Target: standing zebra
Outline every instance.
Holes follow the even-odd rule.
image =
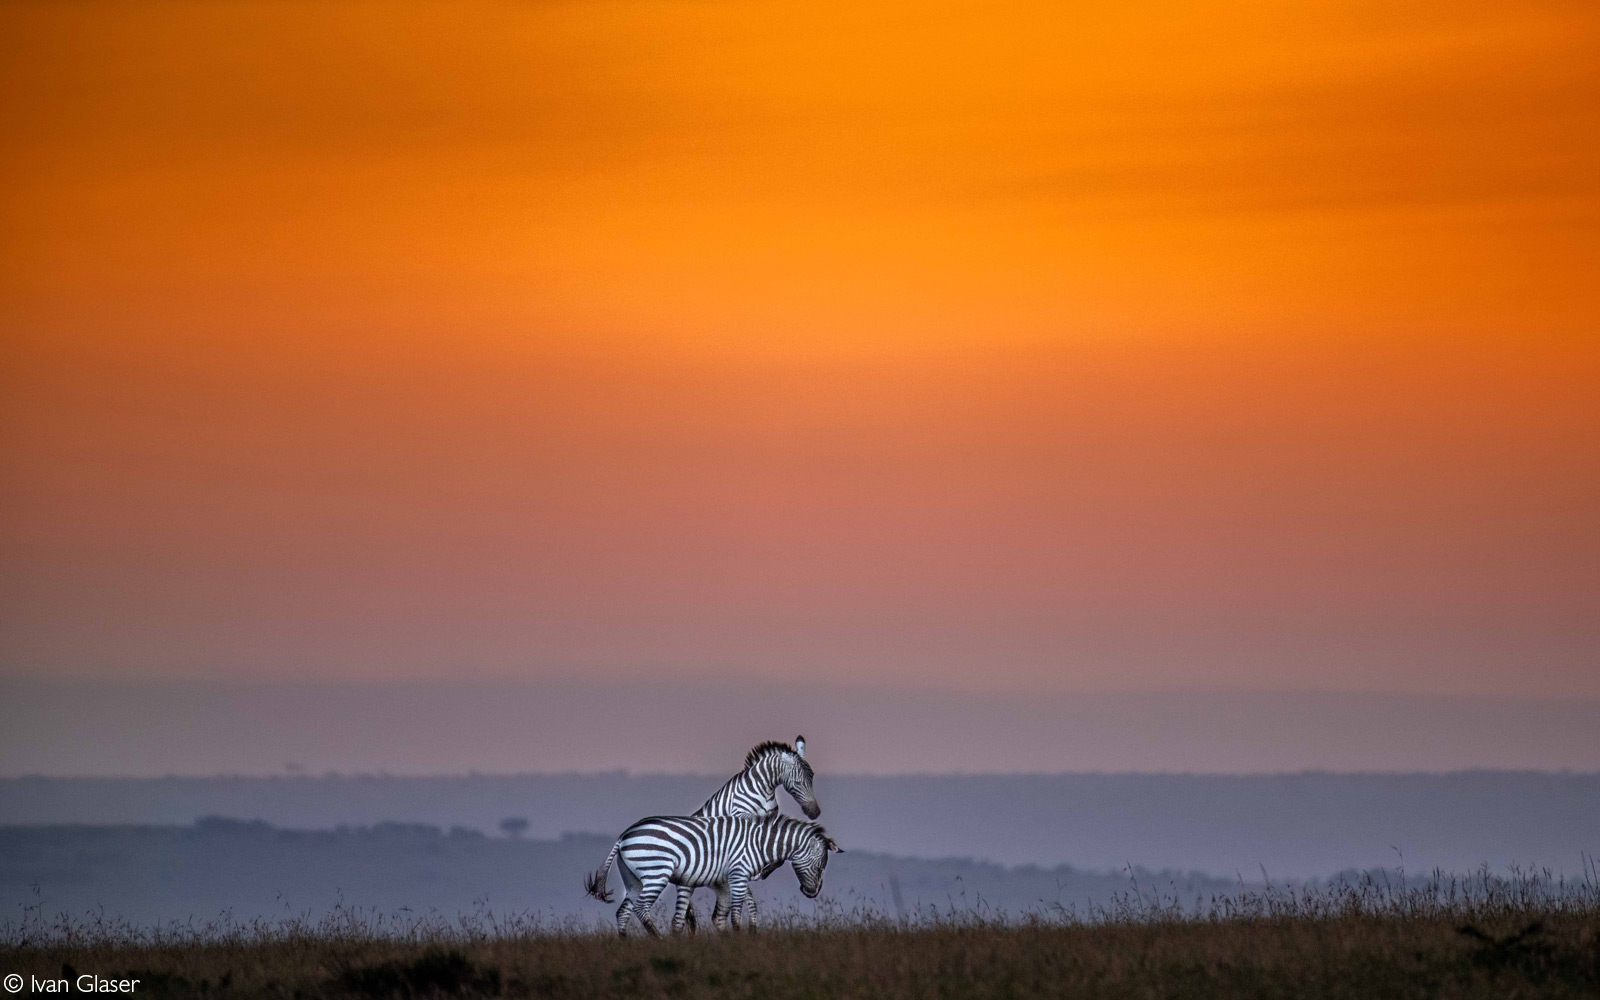
[[[744,769],[729,780],[691,815],[702,818],[743,816],[767,817],[780,815],[775,791],[781,784],[794,799],[808,818],[815,819],[821,814],[813,789],[814,773],[805,757],[806,743],[804,735],[796,736],[794,747],[778,741],[766,741],[753,748],[747,755]],[[692,905],[694,886],[679,886],[671,926],[674,932],[698,925]]]
[[[630,919],[636,918],[651,935],[660,935],[650,911],[669,881],[687,889],[710,885],[717,890],[717,902],[711,921],[720,930],[727,930],[731,915],[733,925],[755,929],[755,912],[748,895],[750,879],[764,877],[786,861],[792,862],[802,892],[811,899],[820,892],[829,852],[843,852],[819,824],[779,815],[766,817],[652,817],[639,821],[621,835],[600,867],[585,879],[586,892],[606,903],[614,898],[606,886],[612,864],[617,860],[627,893],[616,914],[619,934],[626,935]]]

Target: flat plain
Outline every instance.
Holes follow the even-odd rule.
[[[352,910],[316,921],[140,928],[92,922],[12,923],[0,948],[0,972],[41,978],[83,975],[140,979],[139,996],[225,997],[912,998],[1442,998],[1593,997],[1600,994],[1600,889],[1590,876],[1574,884],[1536,873],[1481,875],[1402,888],[1373,879],[1304,891],[1261,891],[1197,901],[1131,897],[1087,916],[1035,913],[1004,919],[953,911],[908,920],[861,912],[839,912],[820,918],[775,913],[761,932],[625,939],[594,930],[516,919],[375,918]]]

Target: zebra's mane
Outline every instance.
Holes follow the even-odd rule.
[[[800,768],[809,780],[814,780],[814,772],[809,762],[803,757],[798,755],[794,748],[785,742],[769,740],[757,745],[747,755],[745,767],[747,770],[769,755],[780,753],[794,754]]]
[[[754,766],[764,757],[773,753],[795,753],[794,749],[787,743],[780,741],[769,740],[761,743],[751,749],[747,755],[745,766],[747,769]]]

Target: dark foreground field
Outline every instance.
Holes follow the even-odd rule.
[[[1202,912],[1139,899],[1086,920],[1045,915],[1009,923],[950,914],[913,924],[854,915],[806,925],[792,918],[758,934],[710,934],[692,938],[636,939],[478,919],[452,925],[374,923],[349,914],[315,924],[137,932],[92,926],[16,927],[0,950],[0,974],[20,973],[30,996],[33,977],[138,978],[140,996],[404,997],[1020,997],[1173,998],[1600,997],[1600,896],[1591,880],[1575,888],[1537,879],[1479,881],[1401,891],[1385,886],[1347,886],[1307,896],[1269,893],[1209,903]]]

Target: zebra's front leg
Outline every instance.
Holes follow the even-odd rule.
[[[716,900],[715,907],[711,918],[713,926],[719,931],[725,931],[729,930],[730,894],[728,884],[724,882],[715,886]]]
[[[732,922],[734,927],[747,926],[749,930],[754,930],[753,910],[749,909],[750,904],[748,876],[740,873],[732,873],[729,879],[729,890],[732,913]]]

